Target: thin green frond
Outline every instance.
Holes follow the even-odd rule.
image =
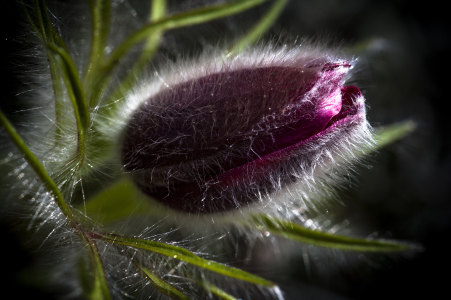
[[[227,300],[238,300],[238,299],[227,293],[223,290],[211,283],[206,280],[202,280],[199,284],[206,290],[212,294],[217,296],[222,299]]]
[[[35,32],[41,39],[44,43],[51,44],[55,44],[63,48],[67,51],[67,49],[62,39],[52,25],[49,19],[46,6],[44,0],[32,0],[31,2],[26,4],[23,1],[22,4],[28,22]]]
[[[21,153],[23,154],[25,159],[35,172],[42,182],[43,182],[47,189],[52,195],[55,201],[65,216],[66,216],[75,226],[76,222],[73,215],[71,211],[64,200],[64,198],[55,182],[51,178],[43,166],[37,158],[31,151],[20,136],[12,125],[8,120],[4,114],[0,110],[0,124],[2,124],[8,134]]]
[[[122,81],[118,88],[112,93],[110,98],[114,101],[114,99],[121,99],[127,91],[129,91],[133,86],[133,80],[142,73],[146,66],[151,61],[157,50],[161,41],[164,30],[154,32],[148,37],[144,45],[141,53],[139,57],[135,62],[132,67],[128,72],[126,76]],[[167,5],[166,0],[153,0],[152,3],[149,21],[151,22],[155,22],[161,19],[166,15],[166,11]]]
[[[181,300],[189,300],[191,299],[173,286],[168,283],[155,274],[150,270],[146,268],[135,263],[133,263],[140,273],[144,275],[149,282],[161,292],[166,295],[172,299]]]
[[[98,93],[92,97],[97,98],[107,83],[113,71],[118,65],[122,59],[129,51],[132,48],[150,36],[156,33],[178,28],[188,26],[199,24],[225,17],[242,12],[268,0],[239,0],[222,4],[213,5],[180,13],[160,19],[157,21],[151,22],[131,34],[120,44],[116,47],[103,65],[101,71],[97,77],[99,79],[94,83],[93,90]]]
[[[78,262],[78,269],[80,285],[84,297],[91,300],[107,300],[111,299],[106,279],[103,265],[97,245],[95,241],[83,234],[82,239],[88,252],[87,256],[81,255]]]
[[[85,143],[90,121],[89,112],[84,91],[79,78],[77,70],[69,54],[61,47],[51,44],[47,44],[47,48],[52,52],[54,58],[57,62],[61,69],[62,77],[65,84],[70,99],[73,105],[75,116],[77,122],[78,140],[78,153],[80,158],[83,159],[85,155]]]
[[[104,52],[107,44],[110,24],[111,12],[111,0],[88,0],[91,18],[91,31],[92,35],[91,40],[91,45],[89,61],[85,74],[84,83],[85,88],[88,88],[94,75],[97,74],[98,68],[104,57]]]
[[[102,263],[95,241],[86,236],[76,220],[72,212],[65,202],[64,198],[56,184],[51,178],[37,158],[31,151],[1,111],[0,112],[0,122],[6,130],[14,143],[24,156],[26,160],[33,169],[52,195],[54,200],[63,213],[68,219],[74,229],[76,229],[90,254],[94,268],[93,268],[96,285],[94,288],[95,293],[91,300],[110,300],[108,287],[106,281]]]
[[[161,30],[167,30],[204,23],[216,19],[221,18],[242,12],[268,0],[249,0],[247,1],[237,1],[216,5],[214,5],[181,13],[161,19],[158,21],[152,22],[131,34],[128,38],[117,47],[110,56],[104,70],[107,73],[115,67],[120,60],[130,49],[156,31]]]
[[[257,276],[236,268],[231,267],[212,261],[201,258],[190,251],[186,249],[172,245],[138,238],[130,237],[105,233],[92,233],[93,238],[101,239],[101,240],[112,243],[149,251],[182,261],[210,271],[233,278],[269,287],[275,287],[274,283]]]
[[[100,257],[95,241],[86,236],[76,220],[71,210],[67,205],[64,198],[55,182],[51,178],[37,158],[31,151],[1,111],[0,112],[0,124],[2,124],[8,134],[21,153],[43,183],[47,189],[52,195],[55,202],[70,222],[72,226],[78,233],[88,251],[93,262],[94,270],[94,276],[96,279],[96,289],[95,297],[91,298],[93,300],[106,300],[110,299],[102,263]]]
[[[93,280],[91,284],[91,288],[89,291],[88,296],[90,300],[110,300],[111,297],[105,274],[105,272],[101,258],[96,242],[91,238],[83,234],[83,239],[85,243],[88,252],[88,256],[90,260],[90,274]]]
[[[55,58],[51,55],[49,55],[50,72],[52,80],[53,88],[55,99],[55,119],[56,131],[55,133],[56,139],[54,140],[59,141],[61,136],[61,128],[62,118],[64,111],[64,107],[62,102],[64,97],[63,86],[61,81],[61,77],[60,70],[58,70],[58,66]]]
[[[27,20],[37,35],[46,44],[57,45],[65,49],[67,49],[64,43],[59,35],[53,27],[50,22],[44,1],[40,0],[38,1],[34,0],[26,5],[23,1],[22,3]],[[61,135],[61,130],[60,132],[62,116],[64,109],[62,103],[64,94],[57,63],[51,54],[48,52],[50,70],[55,98],[56,136],[58,140]],[[33,11],[29,11],[30,7],[31,5],[34,9]]]
[[[89,112],[86,99],[85,93],[79,77],[78,72],[74,63],[67,51],[60,47],[52,44],[46,44],[47,48],[61,59],[61,63],[60,65],[63,72],[63,76],[66,77],[67,83],[67,88],[71,90],[73,94],[74,108],[76,111],[77,116],[77,120],[79,119],[83,128],[85,131],[88,129],[90,122]]]
[[[52,27],[50,21],[48,17],[47,10],[45,3],[43,0],[32,0],[36,14],[38,25],[37,23],[38,30],[41,35],[41,37],[45,42],[49,42],[53,43],[55,42],[53,34]]]
[[[266,230],[274,234],[296,241],[316,246],[341,250],[367,252],[391,252],[408,251],[413,249],[412,245],[396,242],[383,240],[355,238],[328,233],[310,229],[285,220],[281,220],[262,215],[254,217],[255,226],[256,226],[262,230]]]

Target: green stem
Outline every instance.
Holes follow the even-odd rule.
[[[136,261],[136,259],[132,259],[132,262],[135,268],[156,288],[162,293],[166,295],[172,299],[183,300],[191,300],[187,296],[173,286],[168,283],[155,274],[150,270],[140,265]]]
[[[118,64],[120,60],[130,49],[132,47],[158,30],[168,30],[202,23],[241,12],[254,6],[262,3],[268,0],[252,0],[248,1],[235,1],[235,2],[216,5],[181,13],[153,22],[151,22],[132,34],[112,52],[108,60],[103,71],[105,73],[109,73]]]
[[[244,48],[257,42],[260,37],[272,26],[282,12],[288,1],[289,0],[276,0],[270,9],[252,29],[236,43],[229,50],[229,55],[238,53],[244,49]]]
[[[163,32],[164,31],[159,31],[149,36],[144,46],[143,51],[134,66],[134,70],[137,72],[141,71],[143,67],[151,60],[159,45]],[[153,0],[152,3],[150,18],[149,22],[156,22],[161,19],[165,16],[167,7],[166,0]]]
[[[50,44],[47,44],[47,48],[57,55],[61,58],[61,64],[63,71],[67,78],[69,86],[73,93],[74,107],[76,111],[77,117],[80,121],[82,127],[86,132],[90,124],[90,120],[89,111],[84,90],[79,77],[78,72],[74,63],[72,59],[68,53],[62,48],[58,46]]]
[[[105,297],[95,299],[110,299],[102,263],[95,241],[90,237],[85,234],[75,218],[71,210],[66,203],[63,196],[55,182],[51,178],[43,166],[37,158],[31,151],[3,113],[4,112],[0,111],[0,122],[3,126],[13,142],[24,156],[24,157],[48,190],[52,195],[54,200],[64,215],[69,221],[72,226],[78,233],[84,244],[89,251],[91,259],[93,260],[95,267],[95,276],[100,280],[99,284],[101,287],[102,293]]]
[[[50,27],[51,27],[47,12],[47,10],[45,4],[43,0],[37,0],[39,1],[34,0],[33,2],[34,4],[35,10],[37,13],[38,22],[39,26],[39,31],[41,34],[42,39],[45,41],[54,42],[54,41],[51,34],[50,33]]]
[[[254,226],[261,227],[260,230],[266,230],[274,234],[293,240],[316,246],[341,250],[367,252],[399,252],[412,250],[414,247],[410,244],[374,239],[365,239],[343,236],[306,228],[286,220],[281,220],[263,215],[253,217]]]
[[[34,13],[30,14],[28,7],[22,2],[25,14],[29,23],[37,35],[47,44],[56,44],[67,50],[66,46],[51,24],[47,12],[45,4],[42,0],[37,1],[33,0],[32,3],[34,7]],[[56,138],[55,140],[57,144],[61,136],[61,126],[63,110],[63,92],[57,65],[55,60],[49,52],[48,54],[50,70],[55,98],[55,120],[56,130],[55,132]]]
[[[211,283],[205,280],[200,280],[198,283],[206,290],[222,299],[227,300],[239,300],[218,287]]]
[[[63,102],[62,104],[63,96],[63,88],[61,83],[56,60],[50,55],[48,55],[49,58],[50,72],[52,80],[55,99],[55,122],[56,128],[55,135],[56,137],[55,142],[58,143],[62,136],[61,128],[63,112]]]
[[[111,4],[110,0],[88,0],[89,4],[91,17],[91,29],[92,34],[91,43],[91,49],[89,61],[85,75],[84,82],[84,86],[88,91],[92,81],[92,79],[97,73],[99,65],[100,65],[104,58],[104,52],[108,39],[111,15]]]
[[[80,235],[89,253],[89,256],[94,266],[94,270],[93,274],[95,282],[94,283],[94,287],[92,295],[92,299],[97,300],[110,300],[111,298],[109,291],[105,274],[104,268],[97,245],[96,241],[90,236],[84,232],[80,229]]]
[[[79,79],[77,70],[74,63],[68,53],[61,47],[51,44],[47,44],[47,48],[54,54],[54,57],[58,62],[61,68],[63,75],[63,79],[65,83],[69,97],[73,105],[77,125],[78,135],[78,151],[79,157],[83,160],[85,156],[85,143],[88,130],[90,123],[90,117],[85,95],[80,79]]]
[[[50,192],[54,198],[57,204],[63,213],[69,220],[74,227],[77,227],[78,225],[71,211],[65,202],[63,197],[59,189],[55,183],[51,178],[46,171],[43,166],[36,157],[27,146],[23,140],[19,135],[15,129],[8,120],[4,114],[0,110],[0,122],[4,127],[14,143],[22,153],[27,161]]]
[[[94,84],[92,88],[95,94],[91,97],[97,99],[107,84],[113,71],[130,49],[143,40],[156,33],[181,27],[203,23],[216,19],[239,13],[264,2],[268,0],[239,0],[233,2],[215,5],[180,13],[149,23],[128,36],[120,45],[116,47],[102,67],[97,77],[98,79]]]
[[[108,102],[113,102],[117,99],[121,99],[124,95],[124,93],[131,89],[133,85],[133,81],[136,76],[141,74],[147,64],[151,61],[157,50],[163,35],[163,31],[157,31],[153,34],[149,35],[149,36],[144,46],[139,58],[136,60],[133,66],[126,76],[122,81],[118,88],[114,91],[110,97],[111,100]],[[150,22],[155,22],[164,17],[166,13],[166,0],[153,0],[152,3],[150,18]]]

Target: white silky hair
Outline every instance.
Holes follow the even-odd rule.
[[[359,162],[365,152],[373,146],[372,129],[366,119],[364,99],[360,96],[353,100],[359,105],[358,118],[348,124],[340,123],[334,125],[334,130],[327,130],[327,134],[313,140],[295,154],[292,162],[277,168],[268,175],[272,180],[272,186],[276,192],[266,193],[259,190],[258,203],[247,208],[241,207],[237,210],[225,213],[226,217],[229,213],[235,218],[239,214],[245,217],[248,214],[260,212],[274,216],[292,219],[294,215],[285,213],[294,209],[314,208],[320,202],[327,206],[327,200],[331,200],[334,188],[342,186],[346,178],[341,174],[349,174],[355,164]],[[221,49],[200,54],[197,58],[188,60],[184,59],[168,63],[164,68],[150,75],[144,76],[125,97],[115,115],[97,119],[100,124],[99,129],[112,140],[118,142],[115,155],[117,161],[121,160],[121,153],[125,130],[133,114],[141,105],[163,90],[168,89],[181,83],[191,81],[214,74],[224,74],[243,69],[250,70],[263,67],[284,67],[303,68],[309,64],[341,61],[335,52],[326,50],[319,45],[286,45],[279,48],[270,43],[265,45],[261,44],[246,50],[236,56],[227,57]],[[185,172],[187,176],[201,180],[202,176],[187,164]],[[198,163],[200,164],[211,165],[220,164],[213,154]],[[290,185],[280,184],[280,178],[289,176],[299,179]],[[197,218],[211,220],[210,216],[200,216]],[[219,211],[215,219],[220,219],[222,215]],[[242,149],[243,154],[250,149]],[[236,117],[236,122],[243,121]],[[184,218],[183,214],[176,218]],[[173,120],[167,119],[168,124]],[[237,193],[243,192],[237,189]]]
[[[93,122],[99,130],[90,134],[105,136],[115,146],[106,148],[108,159],[101,159],[92,153],[99,151],[96,145],[87,140],[86,160],[81,171],[77,171],[72,160],[77,148],[77,134],[73,110],[67,95],[64,96],[65,121],[59,137],[55,138],[55,100],[45,52],[39,42],[25,52],[30,62],[36,63],[25,80],[33,83],[30,91],[19,96],[28,110],[18,113],[28,120],[19,130],[29,146],[42,163],[69,202],[85,201],[86,196],[84,186],[92,183],[97,186],[107,185],[123,174],[120,149],[125,127],[131,115],[144,100],[148,99],[163,89],[191,79],[215,73],[264,66],[302,66],[317,59],[330,59],[337,60],[340,56],[337,50],[326,49],[321,44],[288,42],[283,46],[263,42],[235,56],[227,57],[223,48],[211,47],[194,58],[161,59],[156,68],[149,68],[144,76],[137,75],[136,86],[122,99],[117,99],[121,107],[114,116],[104,116],[101,112],[109,107],[101,102],[92,110]],[[268,252],[273,251],[281,241],[249,226],[254,221],[252,216],[260,214],[304,223],[307,227],[314,220],[304,216],[319,212],[318,206],[328,205],[324,199],[334,199],[334,190],[346,182],[345,174],[351,173],[365,151],[371,148],[374,142],[371,137],[371,128],[365,118],[364,99],[360,97],[354,100],[362,103],[359,119],[350,124],[341,124],[297,154],[298,159],[268,175],[276,191],[260,195],[257,203],[228,212],[209,215],[187,214],[156,206],[154,212],[147,217],[134,217],[103,227],[90,220],[84,220],[92,226],[183,246],[198,254],[214,258],[213,249],[224,247],[228,251],[238,251],[234,247],[243,239],[250,245],[263,240]],[[74,290],[72,296],[77,297],[82,293],[75,282],[77,259],[84,250],[76,235],[48,192],[11,143],[5,143],[1,149],[0,163],[8,169],[6,181],[9,189],[5,201],[6,205],[17,206],[30,231],[39,233],[38,238],[45,244],[53,245],[59,265],[54,274],[62,274],[59,283],[67,285]],[[120,255],[121,251],[135,252],[131,255],[154,266],[162,277],[191,295],[198,295],[198,289],[182,274],[194,274],[207,278],[221,287],[230,287],[233,281],[236,293],[247,293],[249,300],[259,296],[277,299],[282,298],[279,291],[268,291],[252,285],[239,282],[183,265],[174,260],[136,250],[116,248],[110,244],[101,244],[104,262],[115,299],[126,298],[128,292],[139,291],[142,299],[149,296],[166,297],[143,280],[135,280],[138,274]],[[55,17],[57,31],[67,40],[67,45],[80,73],[89,56],[89,34],[88,7],[81,5],[56,4],[49,4],[50,11],[64,13]],[[110,40],[106,50],[111,48],[134,29],[142,25],[144,18],[132,17],[139,10],[139,2],[113,1],[113,28],[119,28]],[[279,185],[280,172],[302,179],[289,185]],[[78,12],[79,16],[71,16],[66,9]],[[77,215],[84,219],[84,213],[81,208]],[[106,162],[110,165],[105,169],[98,168]],[[321,224],[317,225],[311,228],[321,229]]]

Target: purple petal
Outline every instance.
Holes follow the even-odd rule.
[[[356,115],[360,104],[354,104],[353,99],[360,96],[360,91],[354,87],[342,87],[341,82],[350,65],[346,61],[304,68],[274,67],[247,69],[212,74],[176,85],[147,100],[136,111],[124,136],[123,159],[126,170],[136,172],[134,180],[142,191],[170,207],[189,212],[207,213],[227,210],[256,201],[256,193],[249,193],[249,185],[255,191],[270,189],[268,174],[295,158],[300,149],[308,147],[309,142],[320,137],[323,132],[330,131],[334,124],[350,115]]]

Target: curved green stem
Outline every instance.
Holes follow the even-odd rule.
[[[54,44],[58,45],[67,51],[67,49],[61,38],[51,24],[47,12],[45,4],[43,0],[33,0],[31,4],[34,6],[34,12],[30,13],[28,8],[23,1],[22,4],[25,14],[30,25],[38,36],[47,44]],[[55,117],[56,131],[55,133],[56,137],[55,141],[58,142],[61,136],[61,126],[63,110],[63,88],[61,82],[57,63],[54,57],[49,52],[48,54],[50,70],[55,98]]]
[[[84,161],[85,155],[85,144],[89,126],[90,124],[90,117],[85,95],[76,67],[69,54],[61,47],[51,44],[47,44],[47,48],[54,54],[53,56],[56,60],[61,68],[63,80],[65,83],[69,97],[73,105],[73,107],[77,125],[78,137],[78,154],[80,159]]]
[[[52,195],[55,201],[63,213],[69,220],[74,227],[79,226],[75,219],[74,216],[64,200],[64,198],[56,184],[51,178],[46,171],[43,166],[40,162],[27,146],[23,140],[19,135],[15,129],[8,120],[4,114],[0,110],[0,122],[6,130],[6,131],[11,138],[14,143],[24,156],[26,160],[33,169],[49,191]]]
[[[65,80],[67,80],[67,87],[72,95],[71,100],[73,101],[75,113],[76,113],[77,121],[80,121],[80,126],[81,124],[83,130],[87,132],[90,122],[89,111],[83,87],[80,80],[76,66],[69,54],[62,48],[58,46],[51,44],[46,44],[47,48],[55,54],[61,58],[61,64],[60,64],[64,74]]]
[[[150,35],[147,39],[145,43],[142,51],[139,57],[135,62],[133,66],[126,76],[122,81],[118,88],[111,94],[109,102],[113,102],[117,99],[123,98],[125,92],[131,89],[133,85],[133,81],[136,76],[141,74],[147,64],[151,61],[157,50],[159,46],[161,39],[163,35],[163,31],[156,31],[155,33]],[[165,16],[167,7],[166,0],[153,0],[151,10],[149,21],[151,22],[155,22],[161,19]]]
[[[257,24],[252,27],[252,29],[230,48],[228,55],[236,54],[243,50],[245,47],[253,44],[257,42],[260,37],[272,26],[282,12],[288,1],[289,0],[276,0],[270,9],[261,19]]]

